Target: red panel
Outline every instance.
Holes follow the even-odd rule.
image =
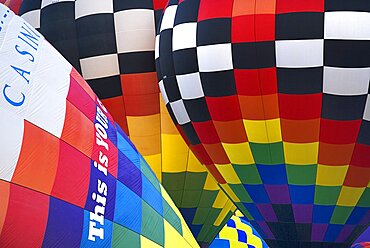
[[[322,98],[322,93],[317,94],[296,95],[284,94],[279,94],[279,98],[280,114],[281,118],[296,120],[303,120],[320,118],[321,114]]]
[[[168,1],[169,0],[155,0],[153,1],[154,9],[155,10],[163,10],[165,7]]]
[[[126,134],[128,137],[129,135],[127,123],[125,109],[123,98],[122,96],[117,96],[119,97],[110,98],[101,100],[113,117],[114,119]],[[94,118],[95,120],[95,115]]]
[[[319,141],[320,129],[320,119],[304,120],[293,120],[281,119],[281,125],[282,135],[283,141],[295,143],[310,143]]]
[[[212,160],[213,164],[229,164],[231,163],[221,143],[218,143],[214,144],[205,144],[203,145],[205,149],[209,155]]]
[[[244,15],[240,16],[237,16],[232,18],[232,43],[249,42],[254,42],[256,38],[255,37],[255,19],[254,15]]]
[[[48,196],[11,183],[8,210],[3,229],[0,238],[0,247],[15,247],[26,248],[41,247],[43,240],[48,218],[49,198]]]
[[[84,90],[91,98],[92,99],[95,101],[97,97],[96,95],[91,88],[83,78],[77,71],[76,69],[72,68],[72,70],[70,74],[71,77],[75,79],[75,80]]]
[[[206,165],[206,167],[208,170],[216,180],[217,182],[221,184],[225,184],[226,182],[226,181],[215,166],[216,165],[211,164],[210,165]]]
[[[276,13],[278,14],[282,13],[295,12],[324,12],[324,0],[308,0],[304,1],[290,0],[277,0],[276,3]]]
[[[219,18],[231,18],[232,14],[233,2],[233,0],[201,0],[200,3],[198,18],[198,22],[206,19]]]
[[[271,41],[275,40],[275,15],[273,14],[257,14],[259,15],[255,15],[255,24],[256,22],[255,29],[255,36],[256,34],[255,40],[258,41]]]
[[[258,96],[262,94],[265,95],[273,94],[277,93],[277,83],[276,68],[266,68],[264,69],[250,69],[252,70],[245,69],[241,70],[235,69],[234,72],[237,91],[238,95],[253,96]]]
[[[248,141],[244,127],[243,121],[241,120],[237,120],[233,121],[213,121],[215,127],[217,131],[218,135],[220,139],[223,143],[229,143],[234,144],[247,142]]]
[[[354,187],[366,187],[368,184],[370,180],[370,167],[359,167],[351,165],[350,165],[347,171],[347,174],[344,183],[345,186]]]
[[[214,97],[206,97],[206,100],[210,114],[213,120],[220,121],[226,121],[237,120],[242,118],[240,109],[239,107],[239,103],[238,98],[235,94],[234,96]]]
[[[52,195],[65,201],[76,205],[82,208],[85,206],[86,196],[87,196],[90,178],[90,159],[84,155],[76,149],[63,141],[60,141],[60,151],[59,164],[52,193]]]
[[[4,226],[5,218],[6,220],[8,206],[10,190],[10,183],[2,180],[0,180],[0,194],[1,198],[0,205],[0,235],[2,232],[2,230]]]
[[[154,72],[148,72],[148,73],[126,74],[120,75],[122,90],[124,92],[124,96],[131,95],[138,95],[155,93],[159,93],[159,89],[157,79],[156,73]]]
[[[116,146],[108,139],[104,141],[107,143],[109,150],[107,150],[103,147],[96,144],[94,144],[93,151],[93,155],[92,153],[91,159],[95,161],[99,161],[99,156],[101,151],[105,156],[109,157],[108,158],[108,172],[117,179],[118,167],[118,150]]]
[[[212,121],[210,120],[211,121],[201,122],[193,122],[192,124],[200,140],[203,144],[212,144],[221,142],[219,138],[216,130]]]
[[[354,144],[336,145],[338,144],[328,144],[320,141],[319,146],[318,164],[329,165],[346,165],[350,164],[351,159],[354,147]]]
[[[353,165],[365,167],[370,167],[370,146],[361,144],[356,144],[355,147],[353,154],[352,160],[351,161],[351,165]]]
[[[200,161],[202,163],[206,165],[208,165],[213,164],[213,163],[207,152],[201,143],[197,145],[191,145],[189,146],[196,156]]]
[[[67,100],[79,109],[79,111],[86,115],[91,121],[94,121],[96,112],[96,104],[94,101],[75,79],[75,78],[71,76],[70,79],[70,86],[69,91],[67,96]]]
[[[320,141],[328,143],[339,144],[348,144],[355,143],[357,138],[361,123],[361,120],[347,121],[339,121],[335,120],[321,119]]]
[[[153,93],[155,94],[138,95],[124,96],[124,101],[126,109],[126,115],[129,116],[141,116],[158,114],[160,112],[159,97],[159,93]]]

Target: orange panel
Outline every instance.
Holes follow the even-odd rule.
[[[150,115],[157,114],[160,112],[159,101],[158,93],[153,93],[155,94],[141,95],[124,96],[124,100],[126,109],[126,112],[127,116],[137,116]]]
[[[212,160],[214,164],[230,164],[230,162],[226,153],[221,143],[216,143],[218,144],[203,144],[204,147],[208,154]]]
[[[294,143],[310,143],[319,141],[320,127],[320,119],[304,120],[295,120],[281,119],[281,125],[282,135],[283,141]]]
[[[347,144],[343,145],[329,144],[321,142],[320,141],[319,148],[318,162],[319,164],[328,165],[346,165],[350,164],[351,159],[354,147],[354,144]]]
[[[13,176],[12,181],[17,184],[22,185],[28,188],[48,194],[51,192],[54,182],[55,176],[57,171],[59,155],[59,139],[47,132],[26,121],[25,121],[23,141],[19,158],[16,169]]]
[[[344,184],[345,186],[354,187],[367,187],[368,184],[370,180],[370,168],[362,167],[361,167],[350,165],[348,168],[347,174],[345,178]]]
[[[275,14],[276,2],[276,0],[260,0],[256,2],[256,14]]]
[[[151,94],[155,93],[159,93],[159,89],[157,79],[156,73],[154,72],[147,72],[149,73],[127,74],[120,75],[121,83],[122,88],[124,96],[133,95]]]
[[[9,196],[10,184],[11,183],[0,180],[0,194],[1,198],[0,205],[0,234],[1,234],[4,224],[7,213],[8,204],[9,200]]]
[[[62,134],[61,139],[83,153],[89,158],[92,154],[93,146],[94,142],[95,132],[94,124],[83,114],[73,105],[67,101],[66,108],[66,116],[63,130]]]
[[[265,117],[263,111],[263,105],[261,96],[242,96],[240,95],[238,96],[243,119],[252,120],[264,120]]]
[[[254,14],[256,5],[256,0],[234,0],[233,5],[233,11],[232,16],[250,15]]]
[[[243,143],[248,141],[247,139],[246,132],[244,128],[244,125],[242,120],[237,120],[233,121],[224,121],[226,122],[218,121],[213,121],[215,127],[217,132],[220,139],[223,143]]]

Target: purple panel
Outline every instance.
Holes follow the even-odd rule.
[[[368,227],[356,240],[354,243],[367,242],[369,242],[370,240],[370,227]]]
[[[142,177],[141,172],[124,154],[119,151],[118,154],[119,159],[118,180],[128,187],[131,190],[141,197],[142,195]]]
[[[323,241],[325,236],[326,231],[328,226],[328,224],[312,224],[312,228],[311,239],[313,241]]]
[[[294,204],[293,207],[294,216],[296,224],[297,223],[312,223],[312,217],[313,205],[299,204]]]
[[[256,205],[258,209],[262,215],[266,222],[277,222],[277,218],[271,204],[256,204]]]
[[[335,242],[345,242],[348,237],[349,237],[351,233],[354,229],[357,226],[353,225],[345,225],[336,239]]]
[[[266,223],[267,222],[259,221],[257,223],[261,228],[266,235],[268,237],[265,239],[275,239],[274,235],[273,234],[270,229]]]
[[[290,204],[291,202],[290,198],[288,185],[265,185],[265,188],[272,204]]]

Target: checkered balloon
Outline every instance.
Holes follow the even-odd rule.
[[[271,247],[349,247],[353,241],[370,223],[370,97],[369,93],[370,65],[370,2],[363,0],[314,0],[308,1],[286,0],[170,0],[165,10],[156,40],[156,63],[160,87],[164,101],[174,122],[186,139],[194,153],[207,167],[222,187]]]

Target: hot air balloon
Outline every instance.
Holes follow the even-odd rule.
[[[242,248],[247,248],[251,247],[260,248],[269,248],[265,242],[258,233],[243,216],[238,210],[237,212],[238,214],[233,215],[227,222],[224,227],[216,237],[214,241],[211,243],[210,248],[226,248],[230,247],[231,248],[235,247]]]
[[[0,180],[0,247],[190,247],[199,247],[177,208],[148,165],[88,85],[78,73],[40,34],[21,18],[17,16],[6,7],[0,4]]]
[[[171,0],[165,10],[159,30],[156,46],[157,69],[164,101],[174,122],[187,139],[191,148],[201,162],[205,164],[237,206],[271,247],[349,247],[357,236],[369,225],[370,189],[370,104],[369,89],[370,67],[370,40],[369,24],[370,1],[322,0],[303,1],[283,0],[189,0],[179,1]]]
[[[153,170],[168,192],[181,212],[198,242],[207,246],[213,239],[234,211],[235,207],[218,185],[214,179],[196,158],[173,124],[163,103],[161,103],[155,68],[154,48],[156,19],[158,20],[167,1],[162,0],[128,1],[62,1],[58,2],[25,0],[21,7],[20,14],[44,35],[49,42],[53,45],[77,68],[116,120],[127,134]]]
[[[22,2],[22,0],[0,0],[0,4],[1,3],[7,6],[16,14],[18,14],[20,6]]]
[[[361,248],[365,247],[366,248],[370,247],[370,227],[368,227],[354,242],[354,244],[350,247],[353,248]]]

